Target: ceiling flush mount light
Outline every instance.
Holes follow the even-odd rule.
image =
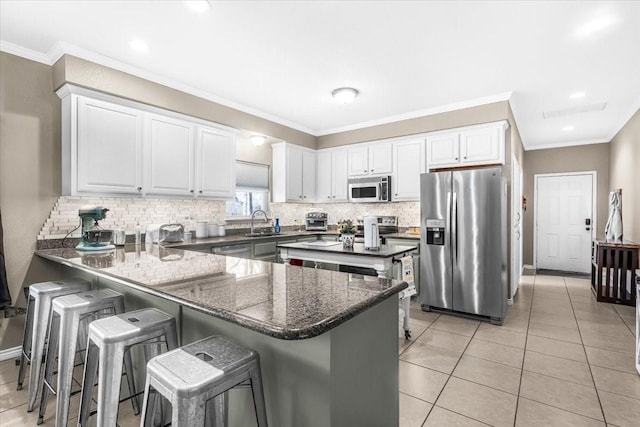
[[[266,139],[264,136],[260,135],[252,135],[250,138],[251,142],[256,146],[260,146],[263,145]]]
[[[570,125],[569,125],[562,127],[562,131],[569,132],[567,131],[572,131],[574,130],[574,126]]]
[[[145,53],[149,51],[149,46],[145,41],[138,39],[134,39],[129,41],[129,45],[134,51]]]
[[[187,7],[192,10],[196,12],[201,13],[205,12],[211,9],[211,5],[209,1],[207,0],[185,0],[184,2]]]
[[[570,95],[569,98],[570,99],[577,99],[585,97],[586,93],[581,91],[577,92],[575,92]]]
[[[349,87],[342,87],[332,91],[332,95],[339,103],[346,104],[352,102],[356,98],[359,93],[357,89]]]

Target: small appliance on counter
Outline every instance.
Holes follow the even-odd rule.
[[[115,249],[115,246],[111,242],[113,234],[111,230],[105,230],[99,227],[98,221],[106,218],[106,213],[109,209],[98,206],[83,206],[79,209],[79,213],[81,229],[81,242],[76,246],[76,250],[85,251],[103,251]]]
[[[180,224],[151,224],[147,226],[145,239],[145,243],[169,243],[184,242],[184,227]]]
[[[112,230],[113,236],[113,244],[116,246],[124,246],[126,242],[126,233],[124,229],[114,229]]]
[[[373,216],[365,216],[364,219],[363,231],[364,235],[364,245],[366,250],[380,250],[380,237],[378,225],[378,221],[379,217]]]
[[[306,214],[305,223],[305,231],[327,231],[328,227],[328,214],[324,212],[310,212]]]
[[[396,216],[367,216],[362,219],[357,219],[357,232],[355,236],[355,243],[365,243],[365,248],[367,245],[365,239],[365,221],[367,218],[376,223],[379,236],[379,241],[383,239],[385,235],[398,233],[398,221]]]

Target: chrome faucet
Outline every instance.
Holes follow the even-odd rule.
[[[250,233],[253,234],[254,234],[254,220],[257,213],[261,213],[264,215],[265,221],[266,222],[270,221],[269,220],[269,219],[266,212],[264,210],[258,209],[252,213],[251,220],[251,224]]]

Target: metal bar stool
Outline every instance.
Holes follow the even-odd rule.
[[[155,308],[147,308],[102,319],[96,320],[89,325],[89,330],[78,421],[78,426],[84,427],[88,425],[94,385],[98,372],[97,426],[104,427],[116,427],[124,355],[132,346],[140,344],[150,344],[157,348],[164,338],[168,350],[176,349],[178,344],[175,318]],[[133,375],[126,376],[131,379],[131,388],[135,390]],[[137,395],[131,396],[136,401]]]
[[[48,339],[49,344],[45,362],[45,370],[41,396],[38,424],[43,422],[50,391],[56,394],[56,420],[55,425],[59,427],[67,425],[75,361],[79,346],[84,351],[86,343],[86,325],[93,320],[106,316],[111,316],[124,312],[124,298],[122,294],[109,289],[102,289],[58,297],[53,302],[53,306],[49,328]],[[135,391],[131,387],[132,367],[130,355],[128,352],[125,356],[125,365],[131,393]],[[57,386],[54,390],[52,386],[56,356],[58,357],[58,367]],[[139,408],[134,400],[134,411],[139,414]],[[83,335],[80,339],[79,332]]]
[[[206,418],[207,425],[226,426],[226,392],[231,389],[248,381],[251,386],[258,427],[267,427],[267,420],[260,369],[259,356],[255,351],[243,347],[225,338],[218,336],[212,336],[153,358],[148,364],[141,423],[141,427],[153,425],[155,413],[155,391],[170,401],[172,405],[172,425],[178,427],[190,425],[204,426]],[[154,408],[151,412],[149,406]]]
[[[17,390],[21,390],[24,379],[26,362],[30,362],[30,374],[28,384],[28,394],[27,411],[32,412],[35,406],[40,379],[43,356],[45,352],[45,342],[50,316],[53,299],[57,297],[87,291],[91,289],[91,282],[81,279],[72,279],[63,281],[47,282],[36,283],[29,286],[29,296],[27,304],[27,311],[17,385]]]

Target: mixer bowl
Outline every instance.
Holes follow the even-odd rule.
[[[86,245],[93,246],[103,246],[109,244],[112,238],[113,233],[112,230],[88,230],[83,233],[83,241]]]

